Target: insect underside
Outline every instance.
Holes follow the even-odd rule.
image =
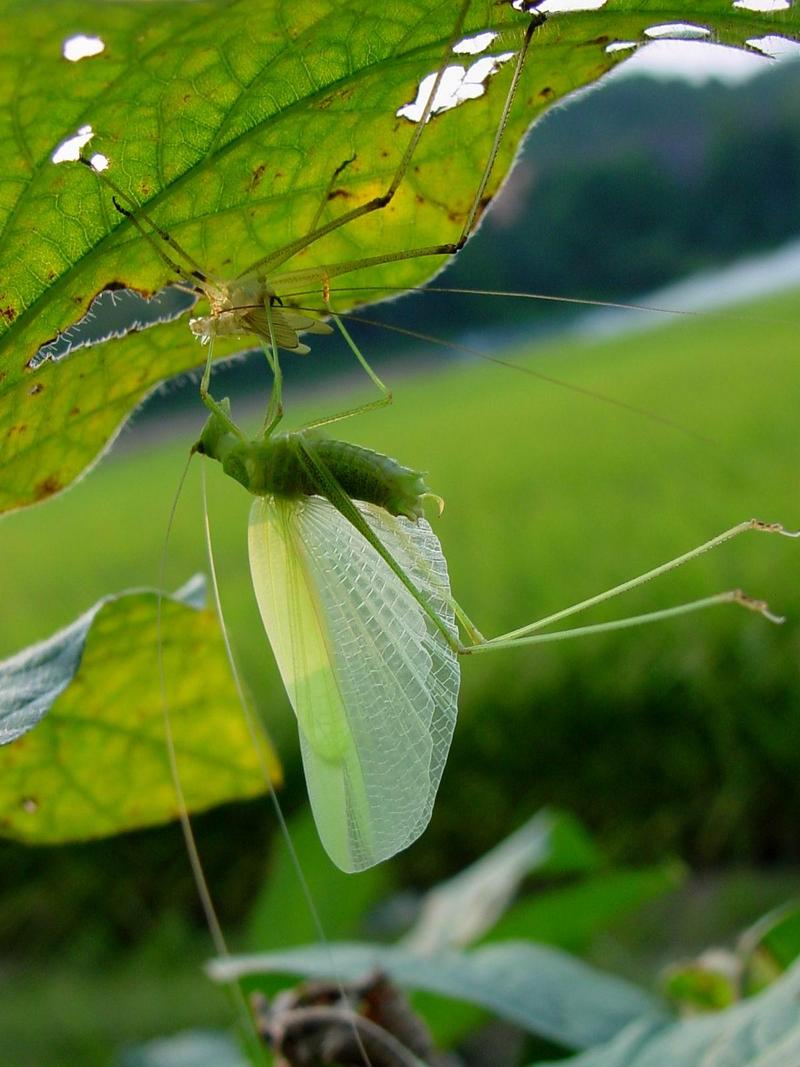
[[[239,337],[254,336],[267,345],[274,343],[277,347],[305,355],[310,351],[309,347],[300,341],[298,333],[328,334],[333,331],[330,326],[311,316],[278,304],[275,293],[264,279],[252,274],[227,286],[220,283],[205,283],[203,288],[210,305],[210,314],[192,318],[189,322],[190,331],[205,345],[209,345],[215,337]]]

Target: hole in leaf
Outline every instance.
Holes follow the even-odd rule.
[[[606,46],[605,52],[610,53],[614,53],[618,51],[634,49],[639,45],[636,41],[615,41]]]
[[[732,7],[762,13],[767,13],[787,10],[791,6],[789,0],[735,0]]]
[[[459,41],[453,48],[453,52],[457,54],[479,54],[485,51],[498,36],[495,32],[488,31]]]
[[[668,23],[651,26],[644,31],[646,36],[655,39],[667,38],[674,40],[695,40],[709,37],[711,32],[708,28],[687,23]]]
[[[677,40],[664,39],[651,41],[639,46],[624,62],[617,65],[611,77],[625,77],[643,73],[649,77],[671,79],[680,78],[694,85],[701,85],[711,80],[718,80],[732,85],[740,83],[763,69],[770,60],[762,54],[753,49],[748,50],[717,45],[706,40]]]
[[[761,52],[768,57],[776,59],[800,55],[800,43],[778,35],[768,35],[763,37],[750,39],[746,42],[749,46]]]
[[[56,362],[68,356],[77,350],[179,318],[196,303],[197,295],[179,287],[169,286],[148,299],[133,290],[117,287],[108,287],[95,297],[84,317],[52,340],[41,346],[28,363],[29,369],[35,370],[48,360]]]
[[[84,125],[78,129],[77,133],[63,141],[57,146],[51,157],[51,161],[55,164],[66,162],[77,162],[83,149],[95,135],[91,125]]]
[[[527,10],[547,14],[587,11],[597,10],[605,6],[607,0],[542,0],[542,2],[525,7],[520,6],[519,10]]]
[[[105,44],[100,37],[77,34],[63,41],[62,50],[62,56],[73,63],[102,53],[105,48]]]
[[[450,66],[445,69],[433,102],[429,117],[453,108],[468,100],[480,97],[486,90],[486,84],[491,76],[497,73],[502,64],[513,58],[514,52],[507,52],[494,57],[483,57],[466,68],[459,65]],[[437,73],[431,73],[424,78],[420,84],[415,100],[399,108],[396,113],[398,117],[404,117],[413,122],[420,122],[437,77]]]

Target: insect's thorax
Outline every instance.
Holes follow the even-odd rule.
[[[388,456],[350,443],[317,437],[300,431],[247,441],[230,432],[221,419],[211,415],[194,450],[221,462],[224,471],[255,496],[274,496],[286,499],[297,499],[317,495],[332,499],[338,491],[351,498],[375,504],[394,515],[403,515],[413,521],[423,515],[422,501],[429,492],[421,472],[405,466]]]

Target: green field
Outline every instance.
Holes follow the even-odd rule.
[[[783,297],[726,316],[678,320],[660,329],[615,341],[554,343],[519,362],[678,422],[689,434],[501,367],[467,364],[418,377],[395,375],[394,407],[341,427],[342,434],[429,471],[429,484],[447,500],[438,527],[456,594],[486,634],[498,633],[586,597],[673,556],[751,515],[799,526],[795,416],[800,373],[796,355],[796,297]],[[797,542],[751,535],[594,614],[587,621],[652,609],[740,585],[789,617],[782,629],[730,607],[622,634],[498,654],[465,662],[459,727],[430,830],[400,862],[403,876],[423,881],[443,875],[490,846],[543,802],[575,810],[615,855],[633,864],[675,853],[693,863],[797,861],[797,753],[800,749],[800,602]],[[169,913],[192,895],[177,833],[154,831],[66,854],[4,846],[0,935],[22,959],[33,944],[31,962],[14,971],[17,991],[0,1026],[15,1064],[47,1064],[51,1039],[81,1062],[103,1064],[117,1039],[171,1030],[185,1020],[226,1018],[226,1006],[196,971],[200,950],[181,924],[171,941]],[[0,624],[2,655],[45,636],[109,592],[156,583],[169,506],[189,444],[202,419],[194,426],[181,419],[180,440],[135,419],[111,455],[66,496],[2,522],[4,612]],[[246,561],[247,494],[210,468],[209,487],[224,604],[247,677],[287,764],[289,807],[303,798],[294,727],[256,614]],[[217,819],[206,836],[210,870],[230,914],[242,915],[259,877],[267,844],[253,850],[253,836],[268,834],[269,815],[251,805]],[[175,587],[204,565],[198,463],[180,503],[169,551],[169,584]],[[31,1027],[34,1015],[52,1015],[68,987],[72,1013],[45,1033]],[[351,397],[317,398],[302,416],[346,405]],[[187,954],[186,968],[165,980],[164,961]],[[48,902],[63,885],[64,913],[59,919]],[[145,947],[119,951],[129,937]],[[35,961],[56,954],[46,971]],[[128,931],[119,916],[137,915]]]

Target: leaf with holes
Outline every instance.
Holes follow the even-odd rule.
[[[202,609],[203,582],[197,578],[175,596],[163,598],[160,627],[154,591],[134,592],[104,599],[59,633],[0,665],[0,833],[29,843],[50,844],[102,836],[170,820],[176,816],[177,802],[167,764],[162,703],[168,702],[178,764],[188,809],[201,810],[226,801],[252,796],[266,789],[261,760],[242,715],[215,613]],[[276,756],[266,746],[260,751],[275,781],[280,780]],[[160,683],[159,636],[166,688],[163,696]]]
[[[91,150],[108,158],[108,177],[193,256],[205,271],[230,279],[257,259],[306,235],[317,217],[324,223],[386,191],[416,126],[397,111],[414,99],[421,80],[439,67],[453,40],[456,4],[449,0],[312,0],[289,6],[281,0],[132,2],[89,6],[76,0],[54,0],[31,17],[27,5],[1,0],[0,85],[5,105],[0,112],[0,435],[3,470],[0,511],[44,500],[71,483],[106,447],[129,412],[160,381],[199,364],[203,354],[181,319],[113,338],[93,347],[69,347],[70,333],[100,293],[124,288],[153,295],[176,277],[130,220],[115,211],[109,191],[88,168],[52,158],[78,131],[92,132]],[[478,62],[496,59],[479,73],[470,56],[455,59],[479,84],[476,97],[433,117],[391,205],[321,239],[291,259],[291,269],[310,268],[453,241],[466,220],[502,111],[514,64],[503,59],[518,50],[529,18],[507,2],[472,0],[461,34],[495,33]],[[686,33],[663,0],[609,0],[601,9],[551,15],[537,30],[484,201],[489,201],[507,172],[524,129],[544,110],[622,61],[659,23],[668,25],[662,35]],[[695,31],[739,47],[772,33],[798,37],[799,8],[767,14],[732,6],[729,0],[702,0],[690,10]],[[430,256],[348,274],[347,284],[402,287],[421,283],[442,264],[442,257]],[[343,310],[357,301],[355,294],[336,294]],[[243,344],[230,341],[216,353],[223,356]],[[321,305],[318,291],[302,302]]]

